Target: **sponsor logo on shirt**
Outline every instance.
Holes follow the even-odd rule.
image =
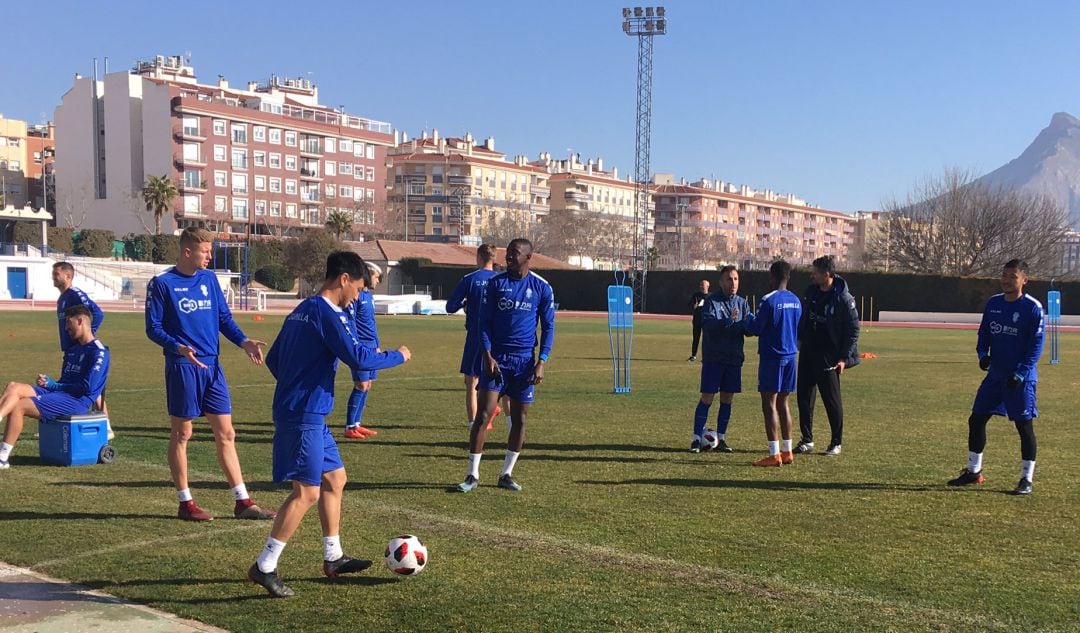
[[[178,300],[177,305],[181,313],[185,314],[189,314],[199,310],[208,310],[212,309],[212,301],[208,299],[199,300],[183,297]]]
[[[510,310],[533,310],[533,303],[529,301],[516,301],[507,297],[504,297],[499,300],[498,305],[499,310],[505,311]]]
[[[1018,328],[1006,325],[1003,325],[995,321],[990,323],[990,331],[992,335],[996,335],[1001,334],[1011,336],[1017,336],[1019,332]]]

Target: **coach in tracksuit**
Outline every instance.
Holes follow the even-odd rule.
[[[831,429],[831,440],[825,454],[831,456],[840,455],[843,429],[843,408],[840,386],[840,378],[843,372],[859,363],[857,344],[860,328],[859,319],[854,300],[847,287],[846,281],[836,273],[833,256],[823,256],[814,260],[811,272],[812,283],[807,289],[802,300],[803,308],[799,331],[800,352],[798,366],[797,397],[802,438],[795,450],[798,454],[813,452],[813,417],[817,392],[821,391],[822,399]]]

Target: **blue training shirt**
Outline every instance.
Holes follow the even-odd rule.
[[[190,276],[182,274],[173,267],[162,272],[148,283],[145,311],[146,334],[151,340],[163,347],[165,356],[177,356],[177,346],[182,345],[192,347],[199,359],[215,359],[219,354],[219,332],[239,347],[248,339],[236,323],[226,302],[215,274],[207,270],[199,270]]]
[[[1003,380],[1012,374],[1026,382],[1038,382],[1037,364],[1042,351],[1044,340],[1043,307],[1037,299],[1026,294],[1011,302],[1006,300],[1004,294],[997,294],[990,298],[986,304],[978,333],[976,352],[980,358],[989,355],[991,359],[989,375]]]
[[[370,291],[365,289],[360,294],[356,300],[348,307],[347,311],[353,317],[355,331],[358,339],[362,345],[374,349],[380,347],[380,343],[375,320],[375,309],[373,295]]]
[[[546,280],[531,271],[522,278],[513,277],[509,272],[498,273],[489,280],[482,305],[479,329],[483,347],[494,355],[504,354],[531,355],[537,344],[536,328],[539,322],[541,330],[539,358],[546,361],[552,348],[555,332],[555,314],[553,290]]]
[[[74,344],[74,340],[67,333],[65,327],[65,312],[68,308],[78,305],[85,305],[91,312],[91,329],[95,335],[104,318],[104,314],[100,307],[81,290],[75,287],[71,287],[59,296],[56,304],[59,327],[59,338],[61,351],[65,351]]]
[[[719,290],[708,295],[701,308],[702,346],[702,360],[708,362],[718,362],[730,365],[741,365],[745,362],[744,345],[744,335],[747,323],[752,314],[746,299],[737,295],[726,296]]]
[[[787,290],[776,290],[763,296],[758,306],[757,314],[747,322],[747,333],[759,336],[758,351],[760,357],[779,360],[794,358],[798,350],[797,343],[798,326],[802,311],[801,302],[797,295]]]
[[[481,308],[488,283],[497,273],[493,270],[485,269],[479,269],[464,276],[459,282],[446,304],[447,313],[452,314],[463,308],[465,309],[465,329],[471,334],[478,334]]]
[[[108,350],[99,340],[95,339],[83,346],[76,342],[65,351],[60,379],[45,385],[49,391],[61,391],[77,397],[85,397],[89,399],[88,408],[100,395],[105,387],[110,363],[110,355]]]
[[[310,428],[324,423],[321,418],[332,411],[334,403],[334,384],[339,359],[355,370],[376,370],[390,368],[405,362],[404,356],[397,350],[378,352],[361,344],[354,332],[352,321],[347,312],[320,295],[315,295],[301,302],[286,319],[266,358],[266,364],[277,381],[273,399],[273,417],[278,426],[287,425],[291,428]]]

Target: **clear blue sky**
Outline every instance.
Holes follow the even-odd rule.
[[[763,0],[723,2],[677,0],[668,2],[669,34],[656,39],[652,168],[693,180],[703,176],[796,194],[822,206],[847,212],[878,208],[884,198],[905,193],[915,181],[951,165],[986,173],[1018,155],[1058,110],[1080,115],[1080,3],[1062,1],[968,0],[887,2],[874,0]],[[586,158],[601,156],[623,174],[633,173],[636,41],[620,32],[620,3],[607,0],[343,2],[89,2],[61,0],[46,4],[10,3],[3,11],[5,55],[0,64],[0,113],[37,122],[51,115],[76,72],[89,75],[92,58],[109,57],[113,72],[151,55],[190,53],[201,82],[212,83],[222,73],[236,86],[274,74],[312,77],[324,104],[385,121],[411,134],[434,127],[445,135],[495,136],[497,149],[534,158],[542,150],[564,158],[569,147]]]

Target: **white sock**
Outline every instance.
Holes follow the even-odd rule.
[[[981,471],[982,465],[983,454],[969,451],[968,471],[972,473],[977,473]]]
[[[718,439],[718,440],[722,441],[726,439],[726,433],[721,433],[717,435]]]
[[[241,501],[246,500],[250,498],[248,492],[244,483],[239,484],[231,489],[234,495],[236,501]]]
[[[1033,481],[1033,476],[1036,464],[1035,460],[1022,460],[1021,475],[1022,478],[1028,480],[1029,482]]]
[[[482,456],[482,453],[476,454],[470,453],[469,458],[469,475],[479,480],[479,467]]]
[[[10,444],[6,443],[0,443],[0,461],[7,461],[11,453],[14,446]]]
[[[504,467],[501,475],[509,475],[511,474],[520,453],[507,450],[504,462]]]
[[[178,500],[182,503],[192,501],[193,497],[189,487],[178,491],[177,492],[177,496]]]
[[[770,456],[774,456],[779,454],[780,450],[779,446],[781,442],[777,441],[768,441],[769,448],[769,452]]]
[[[324,560],[329,561],[335,561],[339,559],[344,555],[340,542],[340,538],[337,534],[333,536],[323,536],[324,556]]]
[[[788,452],[788,453],[792,452],[792,439],[783,439],[782,442],[782,452]]]
[[[258,558],[256,563],[260,571],[264,573],[272,572],[276,570],[278,560],[287,543],[269,537],[265,546]]]

